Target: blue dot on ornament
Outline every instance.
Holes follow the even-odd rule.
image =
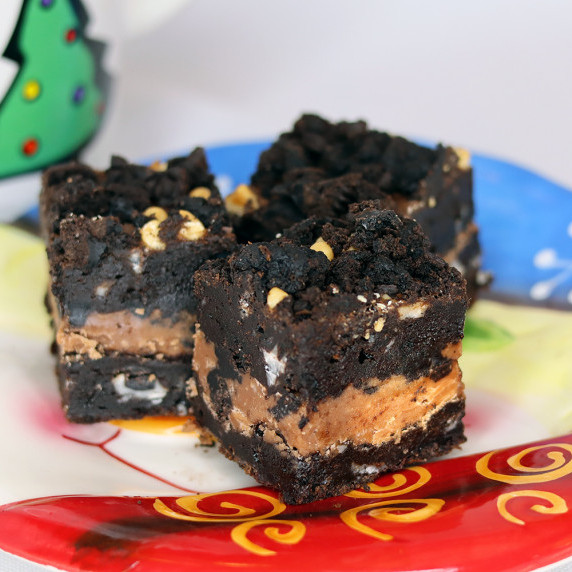
[[[86,92],[86,90],[84,86],[80,85],[74,90],[73,94],[72,99],[75,104],[79,104],[83,102],[85,98]]]
[[[44,8],[48,8],[52,6],[54,2],[54,0],[41,0],[41,6]]]

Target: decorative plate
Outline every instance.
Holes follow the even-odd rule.
[[[462,364],[467,390],[467,443],[450,457],[383,477],[366,489],[307,505],[286,507],[274,492],[259,486],[213,448],[207,446],[177,418],[158,418],[84,426],[67,423],[61,413],[49,348],[51,333],[42,303],[47,273],[42,244],[36,237],[14,227],[0,226],[0,418],[2,470],[0,474],[0,566],[29,570],[33,562],[65,570],[293,570],[530,570],[553,564],[563,568],[572,556],[572,351],[572,193],[522,168],[478,155],[473,158],[476,179],[475,199],[486,268],[496,275],[489,299],[480,301],[469,311]],[[209,158],[223,192],[246,180],[267,142],[209,148]]]

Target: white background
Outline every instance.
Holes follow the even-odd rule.
[[[267,138],[287,129],[302,111],[317,111],[334,120],[364,118],[374,127],[396,133],[460,145],[517,162],[572,188],[572,1],[568,0],[351,0],[192,0],[152,29],[129,38],[125,33],[121,63],[112,103],[104,128],[86,155],[87,160],[104,167],[110,153],[121,153],[132,159],[186,150],[196,145]]]

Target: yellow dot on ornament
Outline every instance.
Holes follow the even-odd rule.
[[[35,80],[29,80],[24,86],[23,91],[23,95],[25,99],[30,101],[36,99],[40,95],[41,89],[40,84]]]

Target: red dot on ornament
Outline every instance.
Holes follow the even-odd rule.
[[[22,148],[22,152],[27,156],[32,156],[37,153],[39,148],[39,144],[38,140],[34,138],[30,138],[23,143]]]
[[[66,42],[71,43],[75,41],[77,37],[77,30],[72,28],[68,30],[67,31],[65,36]]]

